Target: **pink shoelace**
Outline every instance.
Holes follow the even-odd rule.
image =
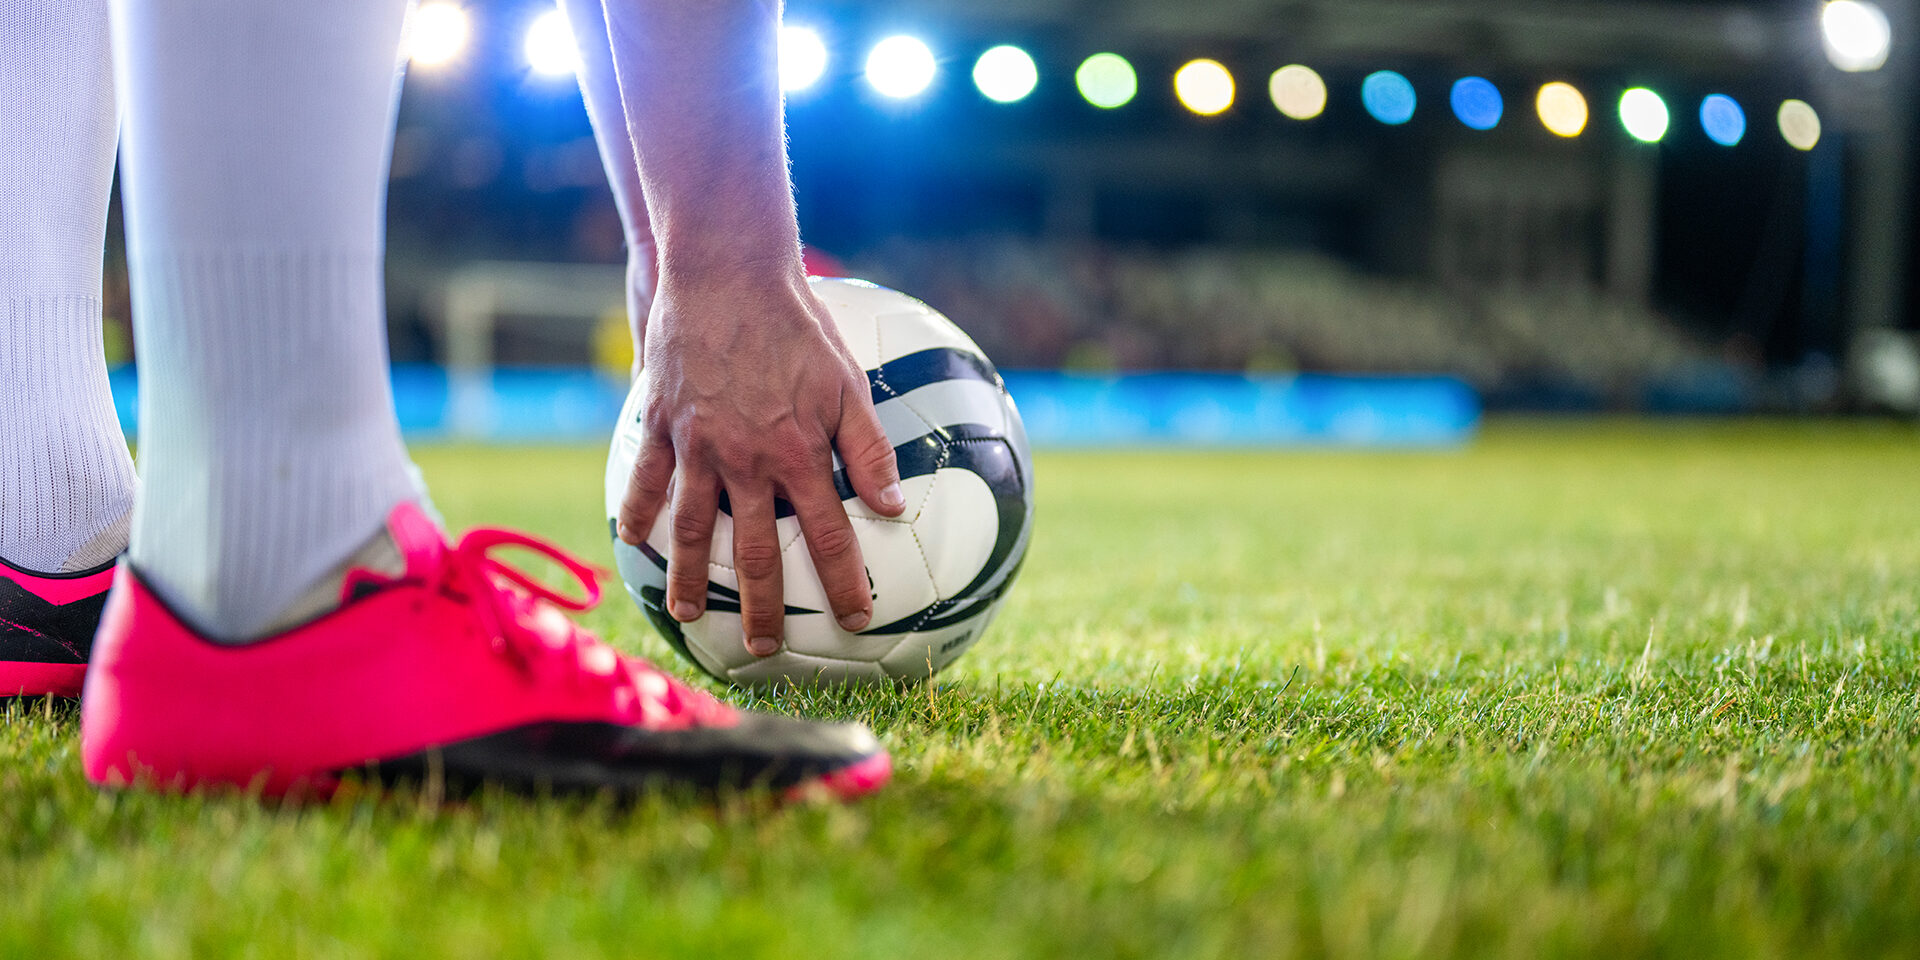
[[[734,711],[709,695],[681,684],[645,660],[622,655],[575,623],[562,611],[582,612],[593,608],[601,600],[600,578],[607,572],[578,559],[547,541],[511,530],[482,527],[469,532],[443,554],[435,589],[465,603],[473,610],[496,653],[508,657],[537,682],[554,682],[556,672],[569,683],[597,681],[611,687],[615,710],[624,721],[646,727],[673,729],[730,722]],[[522,548],[554,561],[583,588],[583,596],[574,597],[546,585],[492,554],[497,548]]]

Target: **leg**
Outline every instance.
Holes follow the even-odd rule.
[[[450,545],[416,504],[387,386],[380,295],[381,193],[392,126],[394,63],[405,0],[312,0],[292,5],[240,0],[113,0],[128,112],[125,180],[138,331],[145,374],[143,455],[149,477],[138,502],[131,558],[104,615],[82,706],[82,757],[89,778],[105,785],[244,785],[274,793],[330,786],[344,770],[534,789],[639,791],[659,786],[815,788],[852,796],[879,787],[891,765],[866,728],[738,712],[601,643],[562,615],[598,600],[595,570],[528,536],[483,528]],[[490,554],[507,545],[543,552],[582,582],[582,600],[547,590]]]
[[[134,485],[132,463],[112,406],[101,344],[102,251],[114,156],[115,114],[105,0],[6,0],[0,3],[0,163],[0,558],[29,571],[75,573],[110,561],[125,548]]]
[[[395,420],[387,375],[382,267],[385,184],[398,82],[396,65],[406,0],[342,0],[262,5],[240,0],[114,0],[125,122],[122,174],[142,383],[142,470],[146,486],[134,519],[131,562],[164,598],[215,637],[242,641],[322,607],[301,601],[378,532],[394,504],[417,496]]]
[[[126,546],[134,488],[133,465],[113,407],[101,345],[102,246],[113,167],[116,124],[105,0],[0,0],[0,696],[78,696],[115,558]]]

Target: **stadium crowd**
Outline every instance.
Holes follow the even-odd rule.
[[[1189,369],[1457,374],[1488,390],[1523,381],[1567,383],[1608,395],[1632,391],[1651,378],[1714,361],[1718,353],[1651,309],[1619,304],[1590,289],[1455,292],[1430,281],[1372,277],[1324,256],[1238,249],[1197,249],[1179,253],[1056,244],[1019,239],[945,241],[894,241],[851,260],[853,274],[918,294],[954,318],[1005,366],[1107,370]]]

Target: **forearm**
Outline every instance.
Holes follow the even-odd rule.
[[[561,0],[580,55],[579,84],[630,251],[643,254],[650,259],[653,255],[653,240],[635,152],[628,132],[601,0]]]
[[[666,285],[738,280],[783,282],[800,275],[798,232],[787,166],[777,63],[778,3],[767,0],[605,0],[605,10],[627,127],[637,152],[640,180]]]

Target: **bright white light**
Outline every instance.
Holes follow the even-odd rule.
[[[1323,112],[1327,102],[1327,90],[1324,80],[1317,72],[1306,66],[1296,64],[1282,67],[1271,75],[1269,83],[1270,96],[1279,111],[1292,119],[1307,120],[1318,116]]]
[[[920,94],[932,83],[936,70],[936,62],[930,49],[923,41],[907,35],[896,35],[885,39],[876,44],[867,58],[865,70],[868,83],[883,96],[895,99],[906,99]]]
[[[1175,93],[1180,102],[1194,113],[1204,116],[1220,114],[1231,106],[1235,95],[1235,85],[1230,72],[1219,62],[1209,59],[1198,59],[1183,65],[1174,76]]]
[[[1803,151],[1811,150],[1818,144],[1821,134],[1821,123],[1818,115],[1812,106],[1801,100],[1790,99],[1783,102],[1777,114],[1777,123],[1784,140],[1793,148]]]
[[[1890,23],[1881,8],[1868,0],[1831,0],[1822,8],[1821,23],[1824,46],[1828,59],[1838,69],[1848,72],[1864,72],[1880,69],[1886,61],[1891,41]]]
[[[1037,67],[1029,54],[1016,46],[1002,45],[987,50],[978,59],[973,70],[973,82],[984,96],[999,103],[1011,103],[1022,99],[1032,92],[1038,81]]]
[[[545,76],[556,77],[574,73],[578,66],[578,51],[565,16],[559,9],[553,9],[541,14],[530,23],[526,31],[523,49],[527,63],[534,73]]]
[[[1667,131],[1670,121],[1669,111],[1662,98],[1652,90],[1637,86],[1624,92],[1619,103],[1619,115],[1623,126],[1632,137],[1646,143],[1655,143],[1661,140]]]
[[[778,42],[778,58],[782,89],[790,93],[809,89],[823,76],[829,59],[825,44],[816,30],[802,26],[782,26]]]
[[[466,46],[470,36],[470,19],[466,11],[455,3],[435,1],[420,5],[414,12],[408,26],[407,57],[415,66],[430,67],[444,65],[456,59]]]

